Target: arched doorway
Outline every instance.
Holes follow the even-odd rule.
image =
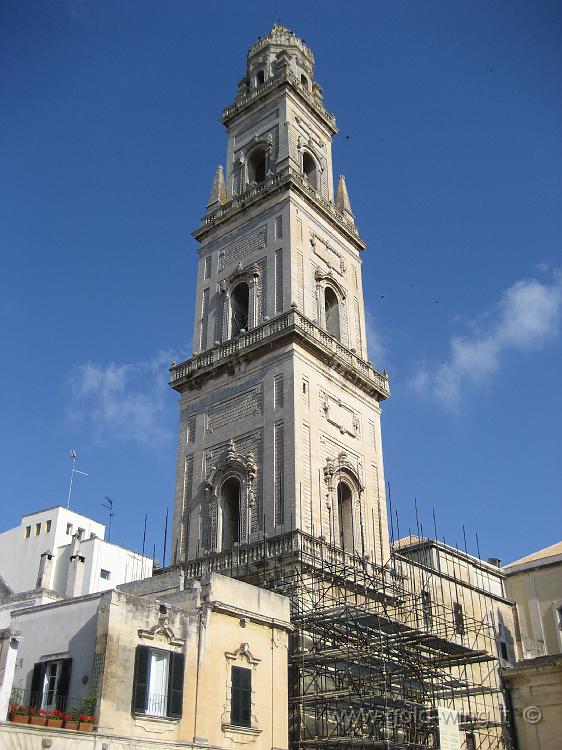
[[[340,340],[340,326],[339,303],[338,297],[332,288],[327,286],[324,292],[324,301],[325,323],[326,331],[332,336],[339,340]]]
[[[249,312],[249,285],[245,282],[241,282],[235,286],[230,295],[231,307],[231,336],[239,335],[244,330],[248,330]]]
[[[353,535],[353,520],[352,516],[353,510],[353,500],[352,491],[347,483],[340,481],[337,486],[337,511],[338,523],[339,545],[345,551],[350,552],[354,552]]]
[[[240,513],[241,485],[238,477],[229,477],[222,485],[220,499],[220,529],[221,551],[231,550],[233,546],[240,541]]]

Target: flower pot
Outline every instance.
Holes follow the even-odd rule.
[[[79,723],[78,721],[70,720],[64,720],[64,723],[63,728],[73,730],[78,730]]]
[[[80,722],[79,725],[79,731],[86,732],[93,732],[94,726],[94,724],[89,722]]]
[[[47,726],[53,728],[62,728],[63,723],[63,719],[58,719],[48,718],[47,721]]]
[[[18,714],[14,714],[11,719],[12,723],[24,724],[28,724],[29,722],[29,716]]]
[[[47,718],[43,716],[31,716],[30,719],[29,723],[32,725],[37,726],[45,726],[47,721]]]

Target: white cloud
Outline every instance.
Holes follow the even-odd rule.
[[[451,337],[449,359],[435,370],[422,366],[411,380],[411,385],[418,394],[425,396],[429,394],[447,410],[455,411],[465,390],[469,387],[488,383],[500,367],[502,356],[510,350],[529,352],[542,346],[547,340],[556,336],[559,330],[562,301],[562,274],[556,273],[551,282],[544,283],[536,279],[526,279],[517,282],[505,292],[492,310],[470,324],[470,333]]]
[[[167,369],[172,359],[170,352],[162,352],[146,362],[127,364],[109,364],[85,363],[77,365],[69,378],[70,392],[69,417],[89,423],[97,441],[112,439],[137,442],[144,445],[151,445],[171,439],[173,433],[167,426],[167,413],[170,407],[169,390],[167,383]]]

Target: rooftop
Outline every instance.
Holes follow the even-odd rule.
[[[509,572],[517,566],[526,566],[531,564],[540,565],[545,565],[557,561],[552,559],[562,555],[562,540],[556,543],[517,560],[505,566],[504,571]]]

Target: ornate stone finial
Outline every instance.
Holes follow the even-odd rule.
[[[348,192],[344,176],[340,175],[336,194],[335,203],[336,209],[345,214],[350,219],[354,222],[354,215],[352,211]]]
[[[234,440],[230,439],[227,450],[227,460],[229,461],[233,461],[237,455]]]
[[[212,186],[209,201],[207,205],[207,209],[215,208],[226,203],[227,197],[224,174],[222,165],[218,165]]]

